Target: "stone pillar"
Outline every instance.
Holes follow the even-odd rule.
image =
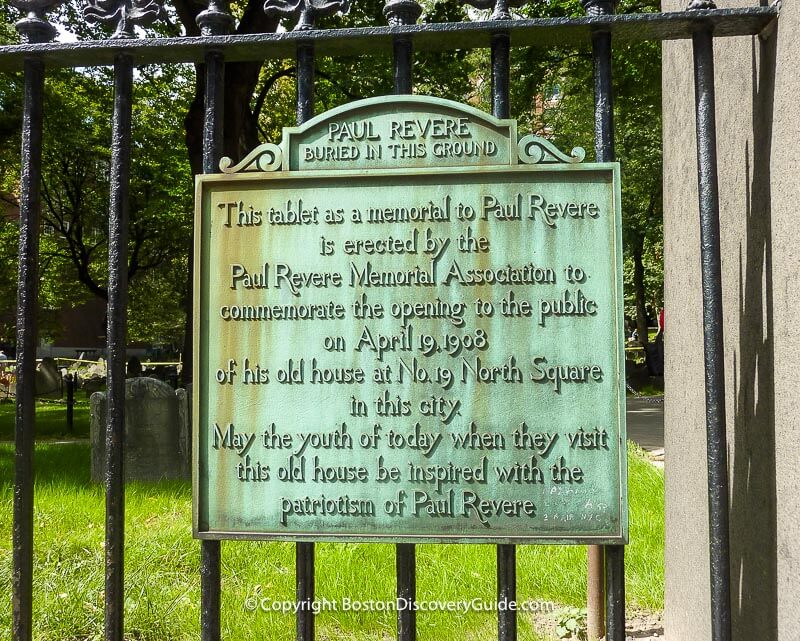
[[[800,6],[786,1],[777,28],[769,37],[721,38],[715,41],[715,53],[723,283],[725,310],[727,416],[731,489],[731,563],[734,640],[739,641],[800,641],[797,619],[800,611],[800,472],[800,392],[795,374],[800,368],[800,302],[800,234],[797,221],[800,198],[799,144],[800,43],[795,35],[800,27]],[[693,76],[690,40],[663,44],[665,300],[666,313],[665,410],[666,490],[666,596],[665,633],[667,641],[703,641],[710,639],[708,525],[700,275]],[[664,2],[664,11],[682,9],[684,4]],[[742,5],[724,2],[719,7]]]

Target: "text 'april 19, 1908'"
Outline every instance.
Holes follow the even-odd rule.
[[[206,536],[435,539],[488,540],[618,540],[624,536],[624,447],[621,408],[618,207],[614,172],[606,164],[576,167],[492,166],[400,171],[245,174],[202,183],[202,223],[199,233],[199,354],[196,413],[199,501],[196,505],[196,530]],[[418,141],[421,126],[436,143],[472,142],[468,117],[428,124],[417,114],[384,126],[401,143]],[[376,127],[367,120],[355,128],[349,121],[326,123],[329,134],[368,143]]]

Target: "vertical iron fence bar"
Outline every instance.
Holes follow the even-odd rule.
[[[413,86],[413,43],[410,36],[404,35],[396,35],[393,41],[393,66],[394,94],[412,94]],[[414,0],[387,0],[383,12],[390,26],[399,26],[415,24],[422,12],[421,6]]]
[[[623,545],[604,545],[605,559],[606,593],[606,640],[611,641],[625,641],[625,586],[624,553],[625,549]]]
[[[45,68],[42,60],[27,57],[24,62],[24,98],[21,146],[21,173],[20,177],[18,285],[16,317],[16,374],[15,463],[12,537],[12,640],[17,641],[31,641],[33,634],[32,616],[34,531],[33,525],[34,495],[35,384],[39,271],[40,196]],[[33,8],[12,0],[11,4],[29,12],[15,26],[23,42],[33,44],[52,40],[57,30],[42,16],[43,7]]]
[[[203,171],[207,174],[219,172],[218,164],[222,155],[224,111],[224,83],[225,65],[223,53],[216,51],[208,51],[205,56],[205,78],[206,88],[204,100],[203,155]]]
[[[313,117],[314,111],[314,91],[315,69],[315,51],[313,42],[298,43],[296,55],[297,75],[297,124],[302,124]]]
[[[296,641],[313,641],[315,634],[315,616],[311,607],[314,599],[315,591],[315,546],[313,542],[298,542],[295,549],[296,565],[296,601],[299,607],[296,613]],[[302,124],[313,117],[314,104],[315,51],[313,42],[298,43],[296,54],[297,76],[296,116],[298,125]]]
[[[509,80],[510,76],[510,34],[506,31],[493,34],[491,41],[491,79],[492,111],[494,116],[498,118],[509,118],[510,112],[509,96],[510,90]]]
[[[607,641],[625,641],[624,546],[614,545],[601,548],[590,546],[588,551],[589,559],[589,578],[587,588],[590,592],[587,602],[600,604],[603,600],[603,583],[597,572],[605,569],[605,627],[602,621],[594,621],[598,617],[596,612],[590,615],[596,625],[595,634],[599,636],[605,631]],[[614,141],[612,69],[612,37],[609,31],[594,31],[592,35],[592,48],[595,110],[595,149],[597,162],[613,162],[615,158]],[[588,15],[613,15],[616,2],[612,0],[581,0]]]
[[[296,547],[296,600],[299,606],[296,615],[296,641],[313,641],[315,634],[315,617],[312,607],[315,590],[315,545],[311,542],[297,542]]]
[[[393,57],[394,65],[393,69],[394,89],[394,94],[408,94],[412,93],[413,87],[413,75],[412,71],[413,63],[413,44],[410,38],[406,37],[395,37],[393,44]]]
[[[13,552],[12,585],[12,638],[16,641],[32,641],[33,529],[34,475],[35,385],[38,290],[40,192],[44,79],[44,62],[34,59],[26,59],[24,63],[24,106],[22,132],[19,214],[19,256],[16,322],[17,339],[16,366],[15,467],[12,544]]]
[[[203,156],[203,170],[205,174],[218,173],[218,165],[222,155],[224,111],[224,80],[225,64],[223,54],[217,51],[208,51],[205,56],[205,79],[206,87],[204,103]],[[221,637],[221,541],[202,540],[201,548],[201,641],[219,641]]]
[[[225,63],[223,53],[209,49],[205,55],[205,84],[203,138],[203,170],[204,174],[217,173],[223,149],[224,97],[224,83]],[[200,615],[201,641],[221,641],[221,541],[202,540],[200,553],[201,609]],[[234,23],[232,15],[227,11],[227,0],[209,0],[207,9],[197,16],[196,20],[203,36],[223,35],[231,29]],[[192,363],[198,355],[193,355]],[[200,392],[195,388],[195,394]]]
[[[712,613],[712,641],[729,641],[731,637],[731,622],[728,490],[724,366],[723,320],[718,182],[717,167],[713,46],[712,28],[708,26],[693,33],[698,171],[698,187],[700,219],[706,411],[709,511],[711,609]]]
[[[595,146],[597,162],[613,162],[615,158],[614,139],[613,104],[612,69],[612,40],[610,32],[600,31],[592,33],[592,45],[595,109]]]
[[[396,592],[399,603],[406,607],[398,607],[397,621],[398,641],[416,641],[416,613],[413,605],[416,600],[416,550],[414,544],[396,544]],[[395,36],[393,44],[393,65],[394,93],[398,95],[413,93],[413,44],[409,36]],[[415,23],[421,14],[421,6],[414,0],[388,0],[383,11],[390,26],[399,26]]]
[[[507,604],[516,601],[516,545],[497,545],[497,594],[498,604]],[[517,621],[516,610],[501,605],[498,609],[498,641],[517,641]]]
[[[416,600],[416,549],[414,544],[396,544],[396,553],[397,598],[402,607],[398,607],[397,625],[398,633],[398,641],[416,641],[416,612],[413,604]]]
[[[510,35],[507,31],[493,34],[491,41],[491,90],[493,115],[498,118],[508,118],[510,114]],[[498,603],[509,603],[516,600],[516,545],[497,545],[496,552],[497,576],[497,595]],[[517,641],[517,621],[516,610],[507,607],[498,609],[498,641]]]
[[[610,32],[595,32],[592,36],[595,94],[595,138],[596,158],[597,162],[613,162],[615,158],[614,139],[612,71],[612,40]],[[607,641],[625,641],[625,588],[624,565],[624,546],[620,545],[604,546],[605,565],[606,619],[605,624]],[[602,601],[602,593],[598,590],[598,596]],[[593,554],[600,553],[596,549]]]
[[[397,621],[398,641],[416,641],[416,612],[413,605],[416,600],[416,549],[414,544],[396,544],[396,592],[399,603],[405,607],[398,607]],[[413,44],[410,38],[397,36],[393,41],[393,54],[394,93],[399,95],[413,93]],[[421,13],[421,8],[415,2],[396,0],[391,0],[385,5],[384,12],[390,25],[414,24]]]
[[[128,204],[131,143],[133,60],[129,53],[118,53],[114,62],[114,107],[111,158],[108,256],[107,355],[107,378],[108,400],[106,427],[106,467],[105,472],[106,512],[105,641],[123,641],[124,595],[124,457],[126,348],[127,336],[127,284]]]
[[[220,618],[221,600],[221,550],[220,541],[205,540],[201,542],[201,560],[200,565],[201,587],[201,641],[219,641],[221,637],[221,622]]]
[[[587,603],[596,603],[598,608],[589,615],[598,638],[605,632],[609,641],[624,641],[624,574],[621,583],[616,572],[619,568],[611,560],[617,561],[621,553],[616,550],[611,550],[611,546],[588,546],[589,570],[587,589],[589,593]],[[614,143],[612,69],[612,57],[611,36],[610,32],[594,32],[592,36],[592,44],[595,114],[595,154],[597,162],[612,162],[615,156]],[[605,570],[605,582],[602,573],[594,574],[593,570]],[[605,608],[601,607],[605,596]]]

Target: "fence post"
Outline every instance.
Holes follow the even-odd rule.
[[[126,354],[127,330],[127,280],[128,201],[131,142],[133,59],[129,53],[118,53],[114,65],[114,114],[112,138],[111,175],[111,196],[109,212],[109,242],[108,319],[107,331],[108,349],[108,364],[107,375],[108,401],[106,431],[106,528],[105,637],[107,641],[123,641],[124,595],[124,458]]]
[[[17,310],[15,465],[12,543],[12,638],[16,641],[32,641],[33,530],[35,406],[35,382],[39,277],[38,271],[39,255],[40,184],[41,174],[43,106],[45,69],[43,61],[27,56],[24,62],[24,101],[22,131],[19,221],[20,225]],[[54,2],[31,3],[11,0],[11,4],[29,12],[27,16],[16,23],[16,28],[25,43],[30,44],[51,41],[56,30],[43,16],[44,10],[58,4]]]
[[[607,634],[608,641],[625,641],[624,546],[588,546],[587,611],[587,635],[590,641],[595,641]],[[614,162],[614,138],[612,68],[612,38],[609,30],[597,29],[592,31],[592,45],[595,115],[595,149],[597,162]],[[613,15],[616,4],[616,0],[580,0],[589,16]],[[603,606],[605,591],[605,598],[605,613]],[[602,579],[605,573],[605,587]]]
[[[70,434],[74,433],[74,406],[75,398],[74,400],[75,384],[76,382],[74,374],[68,373],[66,377],[66,417],[67,429]]]
[[[205,55],[205,91],[203,145],[203,173],[217,173],[222,153],[224,110],[224,77],[225,65],[223,53],[213,50],[208,50]],[[219,641],[221,637],[221,542],[217,540],[201,540],[200,574],[201,578],[201,641]],[[207,9],[197,16],[196,21],[204,36],[222,35],[229,32],[234,24],[233,16],[228,12],[226,0],[209,0]],[[199,386],[194,386],[195,393],[199,393]],[[186,371],[191,380],[192,372]]]
[[[510,34],[506,30],[493,34],[491,41],[491,78],[492,112],[496,118],[510,118]],[[497,592],[498,605],[517,601],[516,565],[517,561],[516,545],[497,545],[496,554]],[[498,608],[498,641],[517,641],[517,610],[509,607]],[[495,0],[495,9],[491,19],[504,20],[511,20],[511,13],[502,9]]]
[[[397,621],[398,641],[416,641],[416,612],[413,605],[416,600],[416,552],[414,544],[396,544],[396,594],[399,602],[406,607],[398,608]],[[413,44],[409,36],[398,35],[393,38],[393,65],[394,93],[399,95],[413,93]],[[414,0],[387,0],[383,12],[390,26],[399,26],[415,24],[422,12],[421,6]]]
[[[315,616],[311,606],[315,595],[315,544],[311,542],[298,542],[295,549],[296,569],[296,600],[299,607],[296,614],[296,641],[312,641],[315,636]],[[315,52],[313,42],[299,43],[296,52],[296,115],[297,125],[302,124],[314,116],[314,107]]]
[[[709,23],[696,31],[692,36],[694,68],[700,226],[705,376],[709,518],[709,538],[712,641],[731,641],[730,555],[729,544],[729,493],[725,399],[723,315],[716,135],[713,45],[713,26]],[[713,3],[706,0],[696,0],[689,5],[689,10],[715,8]]]

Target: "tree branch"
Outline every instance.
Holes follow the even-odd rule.
[[[296,73],[296,67],[293,66],[274,73],[265,80],[263,85],[260,90],[253,107],[253,118],[258,122],[267,94],[279,79],[285,77],[292,75]]]

